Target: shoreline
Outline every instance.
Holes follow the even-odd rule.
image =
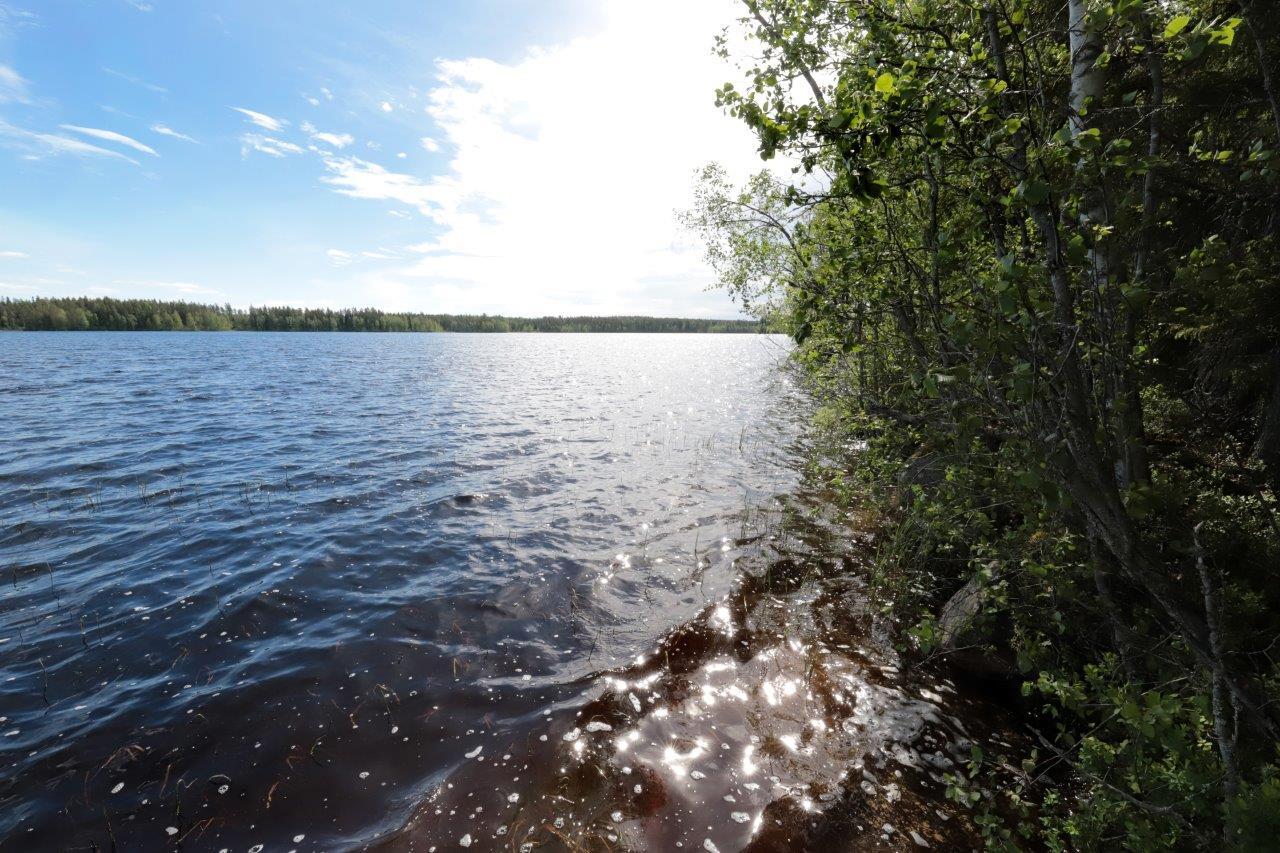
[[[219,305],[192,302],[98,297],[36,297],[25,299],[0,298],[0,330],[43,331],[254,331],[321,332],[473,332],[496,333],[521,332],[558,333],[762,333],[769,327],[764,321],[750,319],[693,318],[638,315],[546,315],[534,317],[460,313],[390,312],[368,307],[306,308],[279,305],[238,308],[228,303]]]
[[[945,666],[916,666],[893,648],[894,626],[878,611],[868,576],[876,535],[830,505],[820,503],[762,556],[739,568],[730,588],[629,663],[596,674],[580,700],[525,725],[492,747],[483,741],[426,795],[405,824],[370,847],[381,853],[427,850],[457,844],[520,849],[549,843],[573,849],[660,849],[772,851],[819,849],[977,849],[983,842],[973,811],[949,797],[950,773],[962,772],[973,752],[1025,754],[1029,743],[1022,714]]]

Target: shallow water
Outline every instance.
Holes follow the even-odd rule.
[[[778,366],[787,344],[776,337],[676,335],[428,335],[25,333],[0,335],[0,576],[0,845],[6,850],[83,848],[342,849],[435,833],[401,829],[427,802],[509,742],[572,715],[599,690],[599,673],[618,667],[728,593],[768,506],[796,485],[801,399]]]
[[[461,849],[635,851],[660,850],[751,851],[975,850],[984,846],[970,811],[948,800],[946,790],[977,744],[1000,756],[1026,753],[1016,716],[972,682],[960,688],[938,666],[908,668],[894,649],[893,634],[864,579],[874,537],[858,517],[833,511],[835,502],[807,480],[792,494],[752,512],[745,524],[753,534],[726,542],[738,568],[729,589],[625,665],[597,674],[584,703],[547,710],[542,718],[496,732],[479,727],[465,738],[465,761],[431,792],[405,828],[375,846],[380,853]],[[1003,759],[1002,786],[1020,774]]]

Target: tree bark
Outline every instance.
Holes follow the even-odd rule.
[[[1272,379],[1265,410],[1257,439],[1253,448],[1253,455],[1263,464],[1273,497],[1280,499],[1280,346],[1272,351],[1270,362]]]
[[[1193,538],[1196,554],[1196,564],[1201,583],[1209,643],[1213,660],[1211,693],[1215,735],[1223,769],[1223,796],[1228,806],[1238,792],[1239,774],[1235,753],[1235,736],[1228,725],[1227,718],[1230,711],[1220,620],[1221,607],[1218,594],[1219,584],[1209,571],[1199,536],[1203,522],[1193,527]]]

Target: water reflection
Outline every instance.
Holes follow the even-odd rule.
[[[197,849],[350,850],[395,832],[431,793],[476,770],[489,775],[486,794],[450,806],[478,849],[493,841],[474,825],[533,800],[531,745],[565,743],[538,740],[580,705],[597,671],[615,668],[725,591],[733,572],[720,540],[732,533],[738,512],[795,482],[786,442],[798,422],[776,369],[784,348],[778,339],[734,336],[438,336],[110,334],[0,335],[0,362],[23,381],[0,386],[0,700],[0,849],[157,849],[173,843]]]
[[[730,544],[738,575],[731,589],[630,664],[596,676],[593,699],[535,722],[525,739],[521,796],[488,815],[473,810],[462,819],[455,802],[485,802],[492,782],[479,767],[462,767],[400,834],[386,842],[387,849],[429,849],[463,833],[503,849],[754,850],[859,849],[970,848],[981,844],[966,814],[946,800],[944,775],[966,760],[974,738],[986,738],[1006,720],[1001,709],[960,694],[945,677],[906,673],[866,595],[857,566],[866,543],[848,521],[833,517],[819,494],[802,494],[771,514],[756,513],[757,536]]]
[[[797,850],[849,845],[969,847],[968,824],[944,801],[939,781],[992,710],[971,711],[950,684],[902,672],[859,582],[860,530],[801,482],[803,403],[780,369],[781,345],[768,339],[664,336],[508,336],[90,335],[0,337],[0,361],[34,380],[0,392],[7,457],[0,458],[0,766],[0,849],[415,850]]]

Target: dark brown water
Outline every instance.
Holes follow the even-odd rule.
[[[381,851],[492,850],[679,850],[734,851],[971,850],[984,846],[967,810],[947,801],[948,776],[965,764],[975,743],[997,752],[1019,750],[1016,723],[1007,709],[930,671],[905,672],[889,638],[894,629],[881,618],[864,582],[870,538],[851,518],[834,515],[818,490],[800,488],[771,507],[747,515],[751,535],[730,541],[739,572],[729,589],[628,664],[597,674],[586,701],[548,711],[534,723],[513,731],[475,730],[464,763],[430,794],[408,826],[378,846]]]
[[[968,846],[974,838],[941,794],[942,775],[976,737],[974,713],[948,683],[904,675],[859,579],[860,525],[835,515],[803,479],[805,404],[783,370],[784,340],[757,336],[182,334],[0,335],[0,840],[3,850],[684,849],[842,849]]]

